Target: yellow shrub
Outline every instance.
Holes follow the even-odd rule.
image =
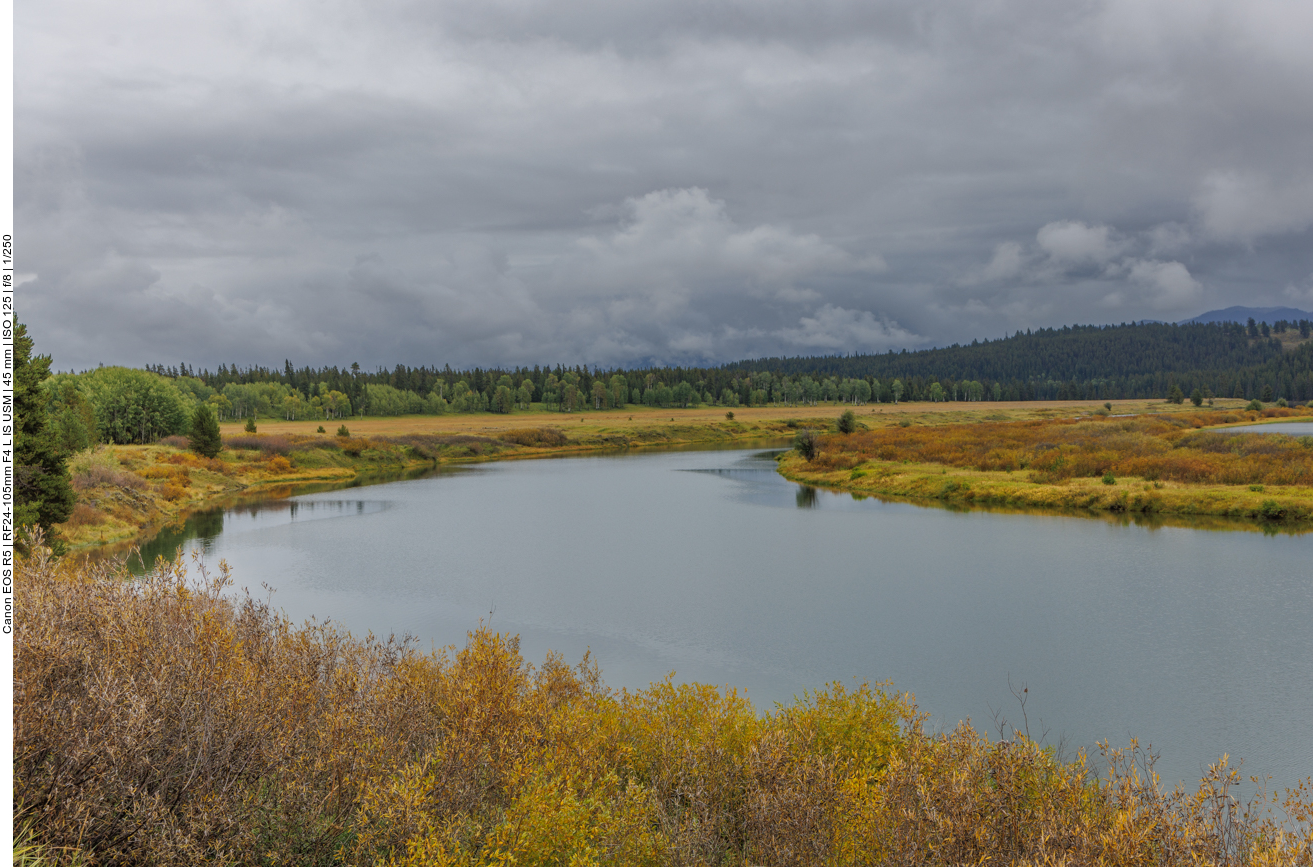
[[[1271,798],[1242,805],[1235,795],[1238,776],[1223,759],[1192,792],[1162,792],[1147,752],[1106,749],[1107,775],[1092,777],[1082,757],[1066,761],[1022,735],[994,743],[967,726],[932,736],[912,702],[865,685],[849,690],[836,683],[764,718],[733,690],[664,682],[635,693],[607,691],[591,659],[571,668],[554,655],[536,669],[521,658],[517,639],[476,629],[458,653],[419,654],[403,643],[359,640],[320,623],[298,628],[260,602],[226,596],[227,574],[190,581],[180,560],[131,581],[113,565],[56,560],[40,545],[16,566],[27,616],[14,638],[14,792],[17,824],[31,827],[32,844],[88,863],[432,865],[720,865],[1004,864],[1313,867],[1313,802],[1307,785],[1290,792],[1279,809]]]

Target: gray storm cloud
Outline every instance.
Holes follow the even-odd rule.
[[[948,343],[1052,324],[1181,317],[1230,304],[1287,304],[1313,295],[1313,7],[1306,3],[1113,0],[1075,6],[1017,0],[971,6],[941,2],[547,2],[144,1],[115,7],[80,0],[18,0],[15,6],[15,164],[20,314],[60,369],[143,362],[364,364],[707,363],[761,355],[870,351]]]

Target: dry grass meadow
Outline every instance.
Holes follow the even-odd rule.
[[[1187,516],[1221,516],[1275,522],[1307,530],[1313,515],[1313,438],[1263,434],[1219,434],[1215,430],[1240,423],[1313,419],[1313,408],[1270,408],[1260,411],[1191,408],[1183,411],[1120,417],[1113,415],[926,425],[904,419],[849,434],[826,434],[818,440],[818,452],[809,460],[793,454],[780,461],[783,474],[798,481],[856,492],[964,504]]]

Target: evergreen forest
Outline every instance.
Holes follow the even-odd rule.
[[[509,413],[531,407],[569,413],[644,405],[664,408],[698,406],[800,406],[841,402],[858,405],[878,402],[1178,399],[1181,395],[1295,402],[1313,401],[1313,344],[1310,320],[1250,323],[1180,324],[1148,323],[1039,329],[996,339],[916,351],[754,359],[707,367],[659,366],[623,368],[549,366],[455,369],[449,366],[398,366],[368,371],[358,366],[295,367],[289,359],[281,368],[220,364],[217,370],[158,364],[139,370],[117,367],[54,375],[42,383],[54,432],[66,448],[77,449],[93,442],[151,442],[163,436],[186,433],[198,404],[206,404],[218,419],[338,420],[349,417],[482,412]]]

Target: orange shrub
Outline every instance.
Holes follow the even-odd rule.
[[[175,501],[181,499],[186,496],[186,488],[171,481],[160,485],[159,492],[164,499],[171,501]]]
[[[276,455],[268,461],[267,466],[268,471],[272,473],[279,474],[290,472],[292,469],[292,465],[289,459],[281,455]]]
[[[159,480],[163,479],[168,480],[180,485],[190,485],[190,468],[180,466],[155,464],[143,468],[136,473],[143,478]]]

